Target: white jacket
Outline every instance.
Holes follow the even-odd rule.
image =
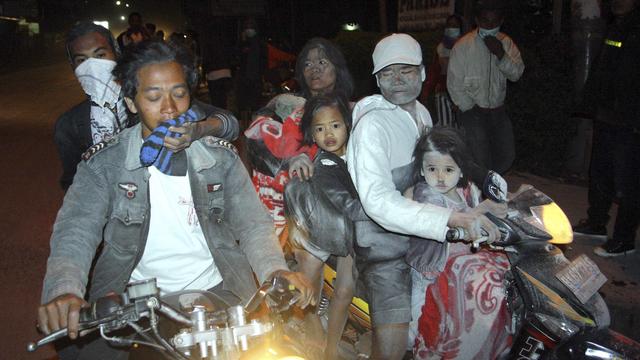
[[[494,55],[490,53],[482,38],[478,37],[478,29],[469,32],[457,41],[451,52],[448,66],[447,79],[447,88],[454,104],[458,106],[461,111],[466,111],[477,105],[483,108],[496,108],[503,105],[506,95],[507,80],[516,81],[520,78],[524,70],[524,65],[519,50],[511,38],[505,34],[500,32],[496,37],[502,42],[505,53],[501,61]]]
[[[402,196],[402,192],[414,183],[412,175],[414,163],[413,152],[420,135],[417,125],[409,113],[398,106],[389,102],[380,95],[373,95],[360,100],[355,106],[353,112],[354,127],[348,144],[347,155],[348,170],[359,194],[363,208],[369,217],[388,231],[443,241],[447,230],[447,225],[451,210],[413,201]],[[432,120],[426,108],[418,102],[416,109],[418,120],[427,128],[432,127]]]

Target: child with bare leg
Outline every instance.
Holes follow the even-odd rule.
[[[337,256],[337,272],[333,295],[328,310],[327,340],[324,355],[325,359],[336,359],[338,345],[347,319],[349,305],[353,297],[355,284],[354,256],[353,245],[355,241],[354,221],[368,221],[361,206],[354,186],[349,175],[344,158],[348,138],[351,126],[351,115],[347,101],[339,95],[334,94],[314,97],[307,101],[301,123],[304,145],[317,144],[320,150],[314,160],[314,174],[307,182],[294,177],[287,185],[285,192],[285,208],[289,225],[289,238],[294,246],[296,259],[300,266],[300,270],[310,278],[319,296],[321,290],[323,265],[331,255]],[[319,320],[315,314],[310,314],[318,324]]]

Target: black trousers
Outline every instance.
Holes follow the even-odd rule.
[[[588,197],[589,204],[588,213],[589,221],[596,225],[606,225],[609,220],[609,211],[614,197],[618,198],[618,211],[614,227],[613,239],[623,243],[634,244],[636,231],[640,220],[640,134],[626,128],[621,128],[599,122],[594,122],[593,146],[590,169],[590,177]]]
[[[503,174],[510,168],[515,158],[515,149],[512,125],[504,107],[489,111],[485,111],[477,107],[475,107],[467,111],[458,114],[458,122],[463,128],[467,144],[474,157],[475,161],[482,167]]]
[[[222,109],[228,109],[227,98],[228,94],[231,90],[233,84],[231,78],[222,78],[217,80],[211,81],[207,81],[208,85],[210,101],[211,104]]]

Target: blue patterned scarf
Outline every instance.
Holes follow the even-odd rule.
[[[183,150],[176,154],[172,151],[165,148],[163,144],[166,136],[174,138],[180,137],[181,134],[167,130],[172,126],[178,127],[188,122],[194,122],[199,120],[198,114],[192,109],[191,109],[174,119],[168,120],[158,125],[148,137],[144,141],[140,154],[140,160],[142,165],[146,167],[153,165],[164,174],[176,176],[184,176],[186,173],[186,158]]]

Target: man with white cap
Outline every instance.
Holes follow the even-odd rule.
[[[445,242],[447,227],[463,227],[471,240],[479,238],[484,230],[491,241],[499,238],[499,231],[484,215],[455,212],[451,210],[413,201],[402,196],[402,192],[414,183],[413,172],[414,166],[412,156],[417,139],[432,127],[432,120],[426,108],[416,100],[425,77],[421,48],[417,41],[407,34],[393,34],[384,38],[377,44],[373,53],[374,74],[382,94],[367,97],[358,102],[353,111],[353,130],[348,144],[347,155],[348,168],[366,213],[374,222],[356,222],[357,236],[357,260],[360,276],[366,287],[374,334],[372,354],[372,359],[401,359],[406,351],[411,301],[411,284],[409,268],[404,259],[408,246],[408,235]]]

